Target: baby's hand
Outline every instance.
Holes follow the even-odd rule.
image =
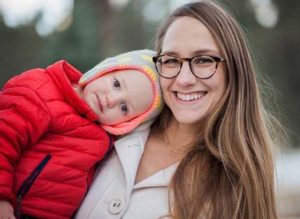
[[[5,201],[0,201],[0,219],[16,219],[14,215],[14,212],[13,208],[9,202]]]

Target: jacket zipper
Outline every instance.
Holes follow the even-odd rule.
[[[25,180],[20,187],[17,193],[17,201],[15,213],[17,219],[20,219],[21,217],[22,199],[29,190],[36,179],[41,172],[52,157],[49,153],[45,157],[34,170]]]

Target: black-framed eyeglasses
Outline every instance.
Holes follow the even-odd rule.
[[[156,69],[161,77],[169,79],[176,77],[180,72],[184,61],[188,61],[190,69],[194,76],[195,76],[200,79],[207,79],[213,76],[215,73],[217,69],[219,63],[226,60],[223,57],[207,55],[199,55],[189,58],[181,58],[169,55],[161,55],[153,57],[153,61],[155,64]]]

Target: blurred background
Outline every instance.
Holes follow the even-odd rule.
[[[0,87],[4,84],[9,78],[25,70],[36,67],[45,67],[61,59],[66,60],[83,72],[92,67],[103,58],[134,49],[148,48],[153,49],[154,45],[155,34],[163,19],[170,11],[189,0],[88,0],[0,0]],[[249,40],[259,72],[260,77],[266,79],[269,83],[263,87],[266,100],[270,103],[270,109],[282,123],[288,134],[288,142],[284,145],[280,145],[277,155],[278,183],[278,197],[281,214],[281,218],[300,218],[300,155],[300,93],[300,0],[220,0],[234,15],[243,27]]]

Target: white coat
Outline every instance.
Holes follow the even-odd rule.
[[[115,142],[115,149],[107,160],[100,165],[96,173],[94,181],[75,218],[80,219],[157,219],[167,215],[169,207],[169,203],[168,186],[173,175],[176,169],[176,164],[158,172],[151,176],[135,184],[135,178],[139,164],[149,132],[149,128],[130,134],[122,138]]]

